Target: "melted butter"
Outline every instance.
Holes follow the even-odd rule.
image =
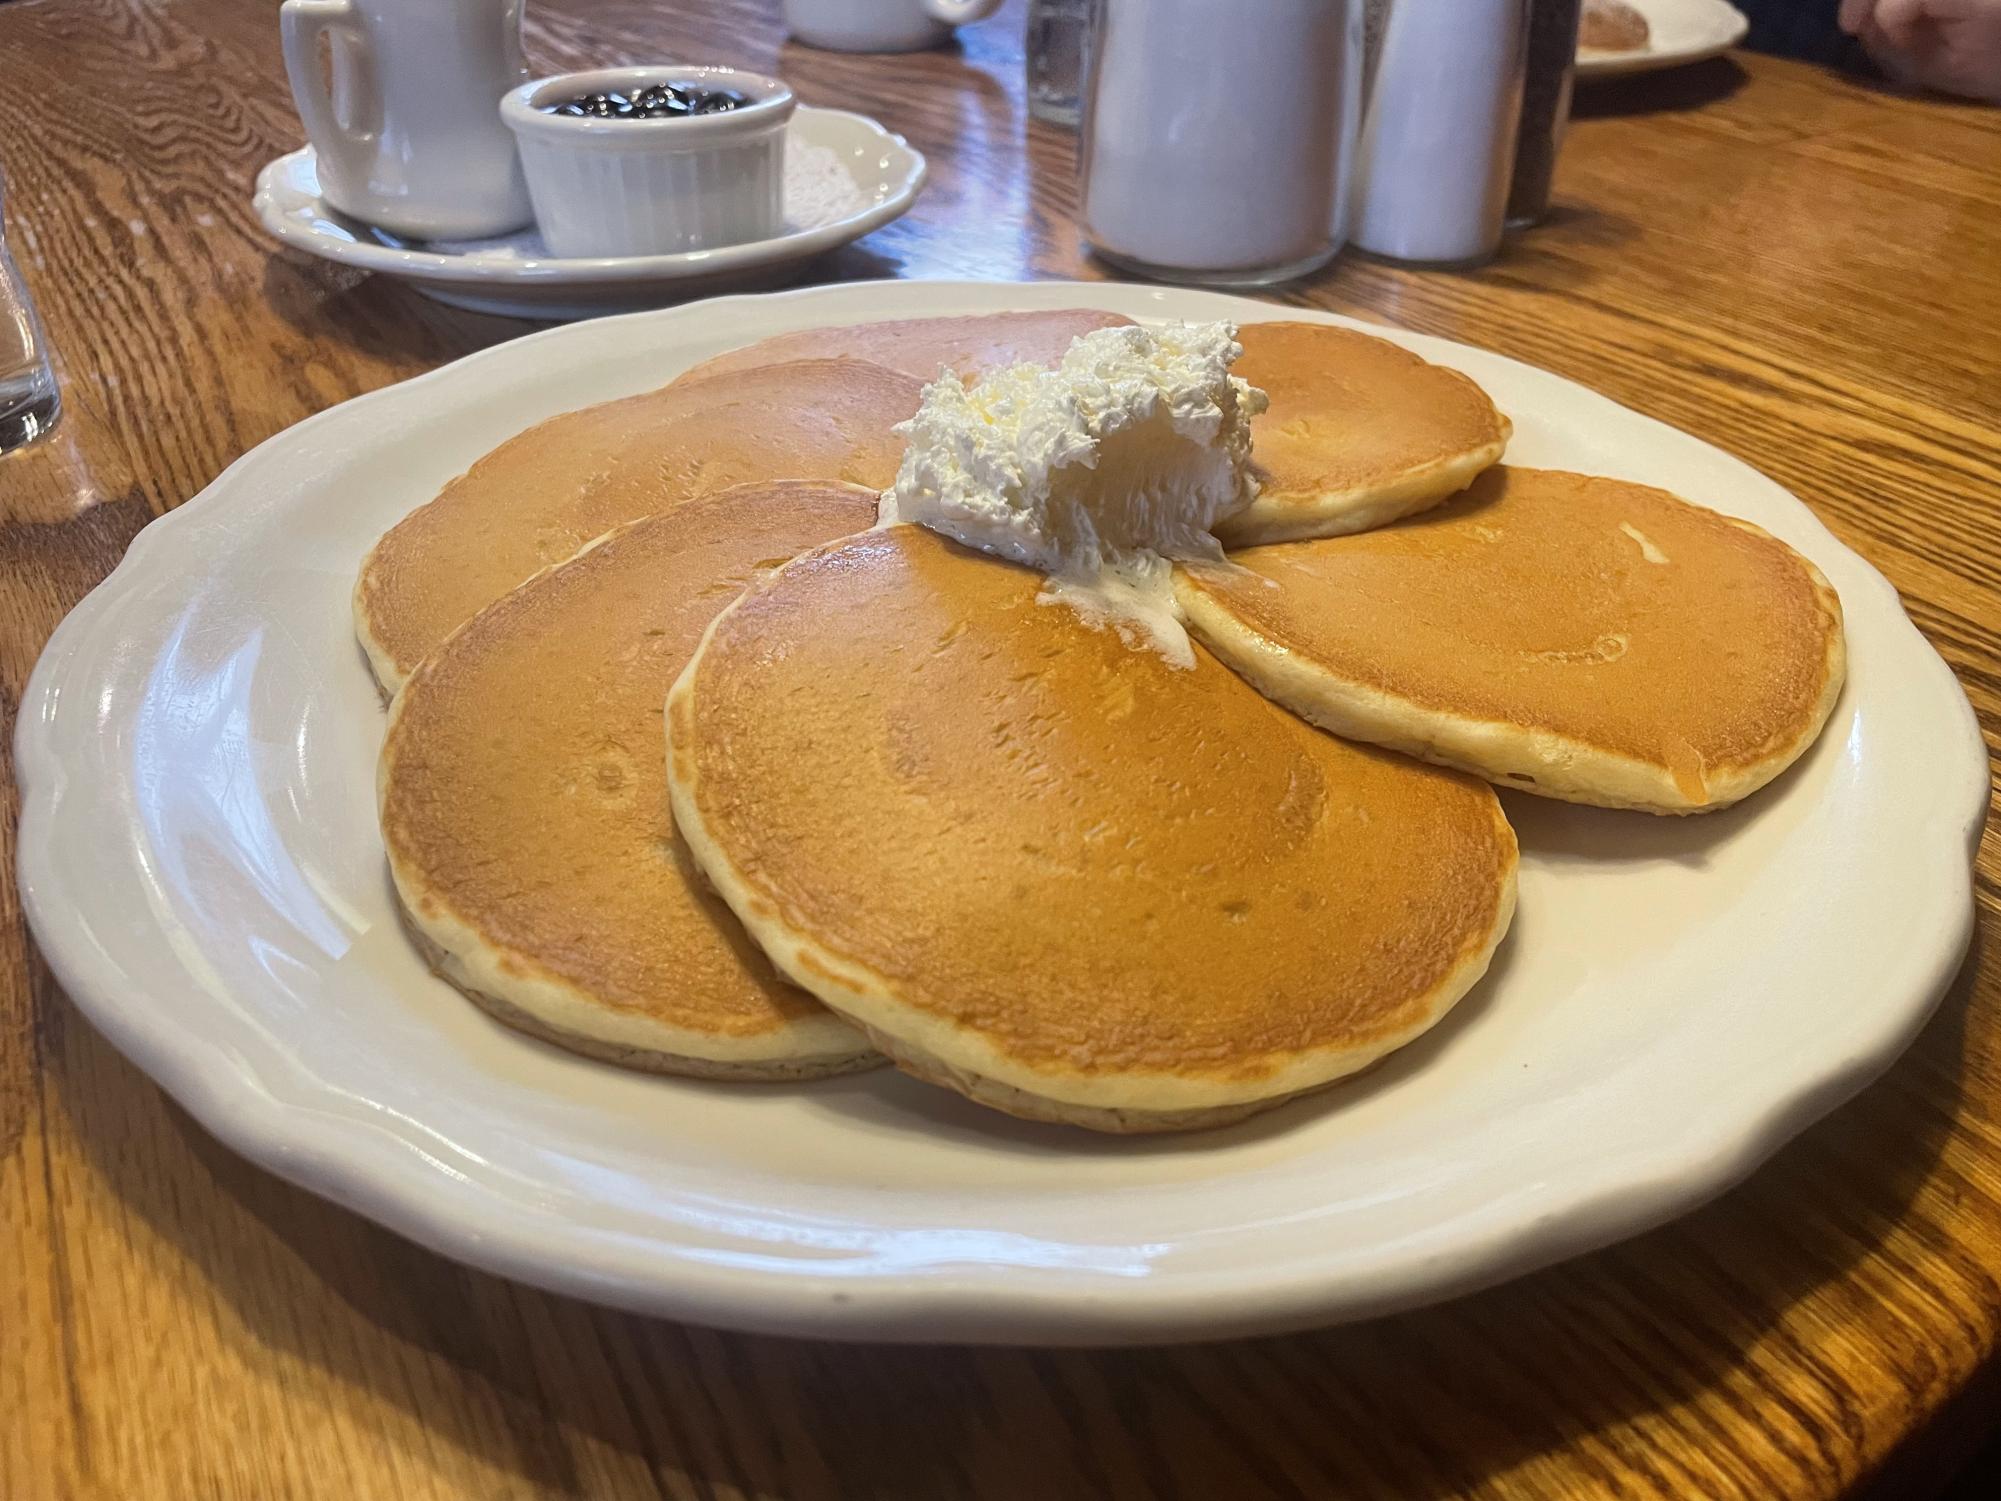
[[[1115,629],[1130,645],[1157,650],[1174,664],[1191,668],[1195,659],[1171,588],[1174,559],[1222,560],[1213,527],[1254,500],[1258,487],[1250,463],[1250,419],[1265,409],[1264,395],[1228,372],[1241,350],[1229,323],[1101,329],[1079,337],[1055,369],[1019,364],[968,387],[950,371],[925,389],[918,414],[899,429],[910,441],[895,483],[882,497],[879,525],[912,522],[1043,573],[1048,581],[1037,602],[1071,607],[1095,627]]]

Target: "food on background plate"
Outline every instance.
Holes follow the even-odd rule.
[[[720,1078],[787,1079],[850,1071],[881,1061],[858,1032],[783,981],[700,878],[671,825],[661,749],[664,697],[712,618],[762,567],[874,523],[875,494],[852,487],[792,480],[715,493],[624,527],[481,611],[414,672],[396,696],[379,767],[382,836],[406,923],[438,971],[503,1021],[563,1046],[630,1066]]]
[[[1580,51],[1603,52],[1625,52],[1645,49],[1651,41],[1650,26],[1645,14],[1624,0],[1582,0],[1578,45]]]
[[[1340,326],[1305,322],[1244,323],[1236,334],[1244,349],[1232,372],[1266,394],[1270,405],[1252,427],[1260,490],[1253,502],[1219,524],[1218,533],[1229,546],[1362,531],[1444,500],[1502,457],[1512,427],[1477,384],[1455,371],[1433,364],[1386,340]]]
[[[615,526],[663,512],[698,496],[749,482],[793,478],[848,482],[879,490],[892,479],[903,445],[891,429],[917,406],[919,381],[859,360],[809,360],[738,371],[585,408],[543,421],[499,446],[390,530],[365,559],[353,602],[357,629],[380,684],[389,692],[456,628],[542,568],[564,560]]]
[[[1040,575],[902,524],[829,545],[762,579],[718,619],[669,698],[669,773],[676,821],[708,876],[780,969],[862,1027],[903,1069],[1009,1113],[1120,1132],[1182,1129],[1230,1121],[1355,1072],[1431,1027],[1481,975],[1512,914],[1517,848],[1490,788],[1471,779],[1333,739],[1287,714],[1200,651],[1187,668],[1043,599]]]
[[[1657,812],[1701,812],[1735,803],[1789,766],[1817,736],[1839,693],[1846,666],[1839,600],[1817,568],[1768,533],[1647,486],[1552,471],[1499,467],[1442,507],[1369,534],[1241,550],[1225,566],[1189,564],[1176,582],[1192,628],[1220,657],[1282,703],[1330,731],[1471,771],[1506,785],[1568,801]]]

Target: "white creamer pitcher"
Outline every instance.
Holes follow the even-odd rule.
[[[285,0],[279,11],[284,57],[296,105],[315,151],[322,197],[334,208],[397,233],[430,238],[472,238],[506,233],[530,223],[532,211],[512,134],[500,120],[499,100],[525,77],[521,40],[522,0]],[[318,57],[322,36],[331,44],[332,86],[329,90]]]

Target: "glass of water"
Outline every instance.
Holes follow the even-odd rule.
[[[53,428],[60,411],[60,400],[41,324],[5,240],[5,178],[0,174],[0,454],[23,445]]]
[[[1029,112],[1036,117],[1057,124],[1073,126],[1078,123],[1086,52],[1097,0],[1030,0],[1025,41]]]

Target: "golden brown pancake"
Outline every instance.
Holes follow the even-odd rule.
[[[613,527],[670,509],[696,496],[752,481],[799,478],[849,482],[879,491],[892,481],[904,444],[890,430],[915,412],[921,385],[908,376],[858,361],[795,361],[666,388],[551,418],[504,443],[384,535],[365,561],[355,592],[356,628],[380,683],[390,692],[450,631],[541,568],[563,560]]]
[[[1132,320],[1121,315],[1085,309],[1056,310],[886,321],[811,329],[776,336],[715,357],[687,372],[683,379],[703,378],[786,360],[835,357],[860,358],[929,383],[948,367],[969,381],[986,372],[1020,363],[1051,366],[1059,362],[1075,338],[1100,328],[1129,325]]]
[[[1176,591],[1193,629],[1220,656],[1280,702],[1328,729],[1561,800],[1662,812],[1700,811],[1728,805],[1769,782],[1815,739],[1840,692],[1845,660],[1840,600],[1814,565],[1762,530],[1641,484],[1506,466],[1485,474],[1464,495],[1418,518],[1359,536],[1275,545],[1234,553],[1232,565],[1186,565]]]
[[[1430,1027],[1481,974],[1513,911],[1516,846],[1489,787],[1322,735],[1269,703],[1199,649],[1192,670],[1089,625],[1068,606],[1039,602],[1041,577],[906,525],[859,535],[808,554],[759,582],[718,619],[668,699],[670,788],[677,822],[705,873],[781,970],[862,1027],[902,1068],[1010,1113],[1123,1132],[1178,1129],[1233,1120],[1356,1071]]]
[[[539,575],[474,617],[416,670],[395,700],[379,776],[381,827],[405,918],[437,969],[505,1022],[577,1051],[659,1071],[737,1078],[795,1078],[851,1070],[878,1061],[860,1034],[781,979],[701,880],[671,827],[661,749],[664,696],[712,617],[760,569],[873,522],[876,497],[864,489],[794,481],[717,494],[617,530],[577,558]]]
[[[1434,365],[1393,343],[1337,325],[1299,322],[1245,323],[1237,335],[1245,351],[1231,371],[1267,393],[1270,407],[1252,423],[1253,456],[1262,488],[1256,501],[1218,526],[1218,534],[1231,546],[1362,531],[1423,509],[1456,492],[1502,456],[1512,427],[1477,384],[1458,372]]]

